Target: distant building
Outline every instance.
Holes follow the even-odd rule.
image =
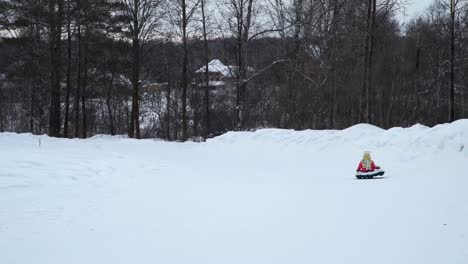
[[[220,60],[214,59],[208,63],[208,86],[213,88],[229,86],[232,82],[235,76],[235,66],[227,66],[223,64]],[[203,87],[207,86],[205,81],[206,75],[206,66],[204,66],[195,71],[194,81],[193,81],[196,86]]]

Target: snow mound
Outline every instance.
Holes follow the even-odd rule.
[[[251,144],[261,145],[280,144],[287,145],[294,144],[309,148],[316,149],[356,147],[362,149],[376,150],[388,148],[396,148],[402,151],[419,152],[429,151],[436,152],[445,150],[455,152],[462,152],[468,155],[468,120],[464,119],[448,124],[438,125],[432,128],[418,124],[407,128],[396,127],[387,130],[368,124],[358,124],[343,130],[309,130],[299,131],[280,129],[261,129],[254,132],[229,132],[213,139],[208,140],[208,144],[232,144],[236,145]]]

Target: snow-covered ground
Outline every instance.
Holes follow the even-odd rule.
[[[133,140],[120,137],[100,136],[85,140],[56,139],[26,134],[0,133],[0,263],[69,264],[100,263],[177,263],[204,264],[345,263],[349,264],[420,263],[468,263],[468,119],[431,128],[418,125],[408,128],[397,128],[386,130],[367,125],[359,125],[340,131],[295,131],[268,129],[255,132],[229,133],[204,143],[172,143],[150,140]],[[374,160],[386,170],[385,179],[355,180],[354,173],[364,149],[372,151]]]

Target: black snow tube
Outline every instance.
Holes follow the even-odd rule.
[[[381,169],[377,169],[379,170],[376,170],[368,172],[357,172],[356,174],[356,178],[359,179],[371,179],[378,176],[383,176],[385,172],[385,171]]]

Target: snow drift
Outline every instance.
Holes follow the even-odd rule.
[[[121,137],[98,136],[85,140],[58,139],[26,134],[1,133],[0,139],[0,263],[8,263],[286,263],[468,263],[468,119],[431,128],[418,125],[408,128],[394,128],[387,130],[364,124],[357,125],[344,130],[300,131],[265,129],[254,132],[231,132],[203,143],[173,143],[151,140],[134,140]],[[354,180],[355,170],[364,150],[371,150],[374,161],[386,169],[385,178],[377,180]]]
[[[387,130],[382,129],[378,127],[366,124],[359,124],[343,130],[310,130],[300,131],[273,129],[264,129],[253,132],[229,132],[210,141],[211,142],[237,144],[251,143],[256,144],[277,144],[281,145],[296,144],[309,148],[322,149],[333,148],[345,146],[356,147],[360,149],[368,148],[377,150],[380,149],[396,148],[404,152],[416,152],[425,151],[438,152],[442,150],[461,152],[468,156],[468,149],[464,149],[468,144],[468,120],[460,120],[453,123],[438,125],[432,128],[418,124],[408,128],[394,128]]]

